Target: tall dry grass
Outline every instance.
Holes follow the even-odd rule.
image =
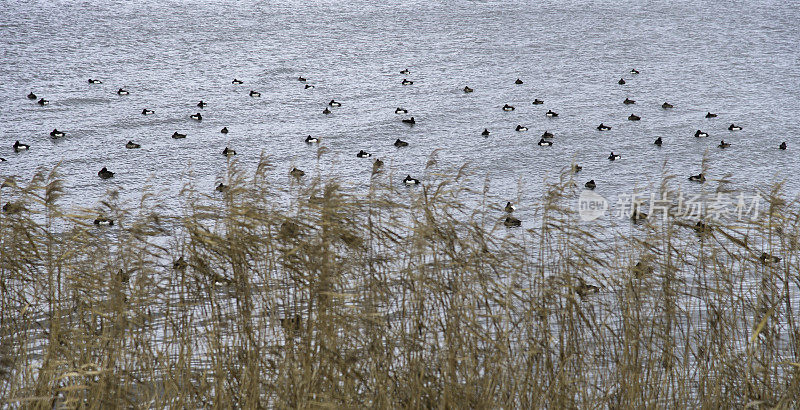
[[[498,408],[642,408],[646,407],[797,408],[800,389],[797,322],[799,206],[781,196],[780,186],[768,193],[769,212],[755,222],[716,224],[699,233],[692,229],[697,221],[663,217],[601,234],[575,215],[576,190],[569,172],[549,187],[536,214],[517,229],[503,227],[503,204],[467,187],[465,169],[443,177],[430,172],[423,186],[409,189],[392,183],[398,178],[376,172],[368,195],[352,195],[332,181],[306,176],[283,192],[269,180],[270,166],[265,159],[249,177],[232,162],[226,181],[230,187],[225,193],[206,193],[189,184],[182,194],[187,207],[183,217],[168,216],[154,194],[146,194],[136,206],[124,205],[114,193],[92,212],[74,212],[59,205],[63,190],[56,170],[20,185],[9,179],[0,190],[0,203],[12,203],[0,216],[0,406],[39,408],[173,407]],[[114,227],[93,225],[99,214],[115,220]],[[761,261],[762,251],[782,258],[779,262]],[[659,189],[669,191],[676,183],[667,177]],[[291,207],[281,199],[290,194]]]

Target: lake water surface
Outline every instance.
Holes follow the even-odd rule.
[[[381,2],[363,1],[88,1],[6,2],[0,12],[0,158],[0,177],[15,175],[28,180],[36,170],[60,164],[68,187],[67,205],[92,207],[112,187],[135,199],[147,183],[175,195],[189,178],[209,193],[226,173],[225,145],[235,149],[241,166],[252,172],[262,152],[273,160],[275,184],[286,185],[293,166],[358,187],[368,185],[372,161],[354,156],[361,148],[386,161],[390,177],[399,181],[407,174],[428,181],[423,168],[434,149],[442,166],[470,163],[474,172],[490,181],[492,195],[520,201],[521,212],[538,200],[545,179],[553,180],[574,160],[584,167],[577,181],[596,180],[598,193],[608,197],[659,182],[663,171],[677,174],[688,192],[700,189],[684,177],[700,172],[704,154],[709,159],[707,176],[713,180],[728,174],[735,188],[750,192],[773,181],[790,180],[798,174],[800,89],[800,8],[788,1],[590,1],[535,2],[466,0]],[[317,166],[317,147],[302,142],[307,135],[319,136],[327,150]],[[418,122],[413,127],[402,123],[394,108],[406,107]],[[536,146],[545,129],[555,134],[553,147]],[[96,173],[104,165],[118,174],[112,180],[100,180]],[[320,113],[331,98],[343,103],[328,116]],[[51,102],[43,107],[25,97],[31,91]],[[13,153],[15,139],[31,145],[30,152]],[[68,134],[55,141],[48,134],[54,127]],[[126,150],[128,139],[142,144],[141,150]],[[411,144],[399,150],[392,145],[397,137]],[[622,154],[621,161],[607,161],[610,150]],[[189,134],[183,141],[169,138],[174,131]],[[594,129],[601,122],[614,128],[604,133]],[[722,138],[733,145],[726,150],[716,148]],[[708,138],[694,138],[697,128],[710,133]],[[727,131],[731,122],[744,127],[740,132]],[[298,76],[306,77],[314,89],[305,89]],[[651,143],[659,135],[665,140],[661,149]],[[559,118],[546,118],[548,108],[560,113]],[[517,107],[512,113],[501,110],[504,103]],[[143,107],[155,110],[155,115],[141,116]],[[631,112],[641,116],[641,121],[627,121]],[[188,116],[202,110],[203,122]],[[248,97],[249,90],[259,90],[261,98]],[[121,86],[130,91],[128,96],[116,95]],[[88,84],[89,77],[101,79],[103,84]],[[715,119],[703,118],[707,111],[719,114]],[[201,110],[195,106],[200,99],[209,104]],[[485,127],[492,131],[488,139],[480,135]],[[621,104],[626,97],[637,101],[634,105]],[[544,105],[531,105],[535,97],[544,100]],[[404,78],[415,81],[413,85],[400,85]],[[530,130],[516,133],[518,123]],[[676,108],[661,109],[665,100]],[[784,140],[790,149],[777,150]]]

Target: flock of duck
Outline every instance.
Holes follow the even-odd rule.
[[[503,224],[508,227],[516,227],[521,226],[521,221],[512,215],[516,208],[512,203],[508,202],[504,209],[507,214]],[[552,146],[554,135],[548,131],[544,131],[538,143],[539,146]],[[688,176],[689,181],[704,183],[707,179],[703,173]],[[648,215],[635,208],[632,213],[632,219],[637,220],[646,219]],[[586,189],[593,190],[598,186],[592,178],[584,184]],[[596,128],[599,132],[608,131],[613,128],[601,122]],[[612,151],[607,158],[610,162],[621,159],[621,155]],[[732,123],[726,128],[730,131],[738,131],[743,130],[741,126]],[[704,138],[710,135],[699,129],[693,135],[697,138]],[[722,139],[717,147],[721,149],[730,148],[731,144]],[[631,113],[628,117],[628,121],[640,121],[641,116]],[[668,110],[673,109],[675,105],[665,102],[661,105],[661,109]],[[506,104],[502,107],[502,111],[514,111],[516,107]],[[558,113],[548,110],[544,115],[551,118],[558,117]],[[629,105],[635,105],[636,101],[626,97],[622,104]],[[661,147],[664,141],[660,136],[654,140],[654,145]],[[580,172],[583,168],[577,164],[573,164],[572,173]],[[526,132],[528,128],[518,124],[515,129],[518,132]],[[705,118],[709,119],[718,117],[718,114],[707,112]],[[784,140],[777,148],[781,150],[787,150],[787,144]],[[701,231],[705,228],[702,222],[698,222],[695,230]],[[545,102],[535,98],[532,105],[541,105]],[[617,83],[624,86],[627,82],[624,78],[620,78]],[[634,68],[630,70],[630,74],[637,75],[641,73]],[[490,136],[490,130],[484,129],[482,136]],[[463,91],[467,93],[475,91],[469,87],[465,87]],[[514,83],[518,85],[523,84],[522,80],[518,78]]]
[[[516,207],[510,202],[505,205],[506,218],[504,224],[509,227],[521,226],[521,221],[512,215]],[[554,134],[545,130],[538,142],[538,146],[552,146]],[[331,99],[322,111],[323,116],[332,114],[332,110],[342,106],[341,102]],[[24,152],[30,150],[30,145],[16,140],[12,147],[15,153]],[[45,106],[49,104],[48,100],[31,92],[26,96],[30,100],[35,100],[38,105]],[[102,179],[114,178],[115,173],[104,167],[98,171],[98,177]],[[401,181],[406,185],[417,185],[421,182],[409,174]],[[300,178],[304,176],[306,172],[294,167],[288,172],[293,178]],[[376,158],[373,164],[373,173],[379,173],[384,164],[382,160]],[[66,133],[54,128],[50,133],[51,138],[56,139],[64,137]],[[320,138],[309,135],[303,140],[308,144],[319,144]],[[688,176],[690,181],[705,182],[705,175],[701,174]],[[305,89],[313,89],[314,85],[307,82],[306,78],[301,76],[296,79],[304,85]],[[141,145],[133,141],[128,141],[124,147],[128,149],[140,149]],[[621,159],[621,154],[612,152],[606,157],[610,162]],[[202,112],[189,115],[189,119],[199,122],[203,120]],[[400,122],[413,126],[416,122],[415,117],[402,118]],[[394,146],[400,148],[409,146],[408,142],[396,138]],[[224,156],[237,155],[235,150],[226,147],[221,151]],[[601,123],[595,128],[601,132],[612,130],[611,126]],[[369,158],[373,155],[361,149],[356,155],[357,158]],[[693,135],[697,138],[708,138],[708,133],[698,129]],[[593,179],[584,184],[585,188],[592,190],[598,186]],[[560,115],[549,108],[544,116],[554,119]],[[108,218],[97,218],[95,224],[114,224]],[[728,127],[728,131],[739,131],[743,128],[732,122]],[[215,189],[220,192],[225,192],[229,187],[223,183],[219,183]],[[146,116],[155,114],[154,110],[143,107],[141,114]],[[404,86],[414,85],[414,81],[404,77],[400,83]],[[394,111],[395,114],[409,114],[408,110],[398,106]],[[259,98],[262,93],[251,89],[248,94],[252,98]],[[628,121],[638,121],[642,118],[632,112],[628,117]],[[186,138],[186,134],[182,134],[176,131],[170,136],[174,139]],[[130,95],[129,91],[120,87],[116,92],[120,96]],[[505,103],[501,109],[507,112],[514,111],[515,107]],[[732,145],[722,139],[718,147],[722,149],[728,148]],[[628,105],[635,105],[636,101],[626,97],[621,103]],[[665,102],[660,107],[666,111],[675,107],[672,104]],[[525,132],[529,129],[521,124],[514,129],[518,132]],[[88,84],[102,84],[102,80],[89,78]],[[487,138],[492,133],[486,127],[480,134]],[[544,101],[537,98],[532,101],[532,105],[543,105]],[[653,143],[657,146],[662,146],[663,140],[659,136]],[[576,173],[581,171],[581,166],[574,164],[571,170]],[[208,104],[201,100],[196,106],[202,110]],[[475,90],[466,85],[462,91],[469,94]],[[241,80],[234,78],[231,84],[236,85],[245,84]],[[707,112],[704,118],[717,118],[717,114]],[[399,72],[406,77],[411,73],[407,68]],[[782,150],[788,149],[785,141],[777,147]],[[639,71],[634,68],[630,70],[630,74],[638,75]],[[620,78],[618,84],[622,85],[626,84],[625,78]],[[229,133],[226,126],[219,131],[224,134]],[[521,85],[523,81],[517,78],[514,84]],[[7,160],[0,157],[0,163]]]

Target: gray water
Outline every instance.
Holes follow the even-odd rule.
[[[0,158],[0,177],[15,175],[23,180],[60,162],[68,189],[67,205],[91,207],[114,187],[132,198],[148,183],[175,197],[186,180],[211,193],[226,171],[225,145],[234,149],[243,168],[252,172],[262,152],[273,160],[275,185],[289,184],[288,171],[294,166],[359,188],[369,183],[371,160],[354,157],[361,148],[384,160],[397,183],[407,174],[429,181],[424,171],[428,156],[437,148],[442,166],[469,164],[499,199],[521,199],[521,211],[538,200],[544,181],[553,179],[574,160],[584,167],[577,181],[596,180],[601,195],[611,196],[659,182],[664,169],[679,176],[687,192],[701,189],[684,178],[700,171],[704,153],[709,159],[709,179],[730,173],[734,186],[745,191],[796,176],[800,103],[800,8],[790,1],[579,1],[541,2],[449,0],[441,2],[295,1],[80,1],[4,2],[0,11]],[[317,166],[317,147],[302,142],[308,134],[320,137],[328,151]],[[402,123],[394,108],[406,107],[418,122],[412,127]],[[554,147],[540,147],[535,144],[546,129],[555,134]],[[344,104],[327,117],[320,113],[331,98]],[[96,173],[104,165],[118,174],[112,180],[100,180]],[[52,102],[43,108],[25,97],[30,91]],[[15,139],[31,145],[30,152],[13,153]],[[68,135],[53,141],[48,134],[55,127]],[[128,139],[142,144],[141,150],[125,150]],[[305,76],[315,89],[306,90],[296,77]],[[397,137],[411,144],[400,150],[392,145]],[[622,154],[622,161],[607,161],[610,150]],[[169,138],[175,130],[189,135],[184,141]],[[199,124],[188,116],[200,110],[205,118]],[[709,139],[693,138],[696,129],[710,133]],[[722,138],[733,146],[725,151],[716,148]],[[606,133],[594,129],[601,122],[614,128]],[[544,116],[549,108],[561,114],[556,120]],[[727,131],[730,122],[744,127],[740,132]],[[651,144],[658,135],[665,140],[662,148]],[[127,97],[115,94],[121,86],[131,91]],[[100,78],[104,84],[88,85],[87,78]],[[154,109],[156,115],[141,116],[142,108]],[[707,110],[719,114],[718,119],[703,118]],[[529,127],[529,132],[515,132],[517,123]],[[517,107],[512,113],[500,110],[507,103]],[[640,122],[626,120],[632,112],[642,117]],[[248,97],[250,89],[263,93],[261,98]],[[776,149],[783,140],[790,146],[786,152]],[[626,96],[637,101],[635,105],[622,105]],[[479,135],[485,127],[492,131],[488,139]],[[666,100],[676,107],[670,110],[660,108]],[[195,107],[201,99],[209,104],[204,110]],[[467,95],[460,90],[467,85],[476,91]],[[534,98],[544,99],[545,105],[531,105]],[[400,85],[404,77],[414,81],[414,85]],[[232,86],[234,77],[246,82]]]

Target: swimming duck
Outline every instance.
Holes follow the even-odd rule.
[[[582,298],[589,296],[589,295],[599,293],[600,288],[598,286],[587,284],[582,278],[578,278],[579,284],[573,288],[576,294],[577,294]]]
[[[397,107],[395,111],[395,114],[407,114],[408,112],[409,111],[403,108]]]
[[[397,147],[405,147],[409,145],[408,143],[399,139],[396,139],[395,143],[394,141],[394,146]]]
[[[327,107],[321,112],[326,115],[331,114],[331,112]]]
[[[588,189],[593,190],[596,188],[596,184],[594,180],[593,179],[585,183],[585,187]]]
[[[512,106],[508,104],[505,104],[502,109],[505,111],[512,111],[516,109]]]
[[[519,219],[509,215],[509,216],[506,217],[504,221],[504,225],[507,227],[520,227],[521,225],[521,220],[519,220]]]
[[[360,150],[357,154],[356,156],[359,158],[366,158],[371,157],[371,154],[363,150]]]
[[[228,191],[229,187],[229,186],[223,183],[219,183],[215,188],[215,191],[220,192],[224,192]]]
[[[177,139],[186,138],[186,134],[181,134],[176,131],[176,132],[173,133],[172,136],[173,139]]]
[[[777,263],[781,261],[781,257],[773,256],[765,252],[762,252],[761,257],[760,255],[759,260],[763,263],[768,264],[773,263]]]
[[[712,118],[717,117],[717,114],[712,113],[708,112],[707,113],[705,116],[705,118]]]
[[[516,79],[515,83],[516,85],[520,85],[524,83],[523,82],[522,80],[518,78],[519,79]]]
[[[622,157],[618,154],[614,154],[612,151],[608,158],[610,161],[614,161],[621,158]]]
[[[731,144],[730,143],[726,143],[723,139],[718,146],[720,148],[727,148],[731,146]]]
[[[673,108],[675,107],[671,104],[667,102],[665,102],[662,104],[662,108],[664,109],[668,109]]]
[[[597,129],[600,131],[607,131],[611,129],[611,127],[603,124],[602,122],[601,124],[597,126]]]
[[[299,178],[305,175],[305,172],[301,170],[296,168],[292,168],[291,172],[290,170],[290,175],[296,178]]]
[[[128,95],[129,93],[128,91],[122,88],[121,88],[117,90],[118,95]]]
[[[29,150],[30,146],[28,144],[24,144],[20,143],[18,140],[13,144],[13,148],[15,152],[26,151],[24,150]]]
[[[517,125],[515,129],[515,130],[519,132],[523,132],[528,130],[528,128],[520,125]]]
[[[232,80],[232,84],[238,85],[243,84],[243,81],[239,80],[235,78]]]
[[[661,137],[657,137],[657,138],[654,142],[655,145],[660,146],[662,145],[662,139]]]
[[[180,258],[176,260],[173,264],[173,269],[178,270],[184,270],[190,265],[185,261],[183,256],[180,257]]]
[[[1,157],[0,158],[0,162],[6,162],[7,160],[5,158]]]
[[[404,74],[405,75],[410,74],[410,71],[407,69],[405,69],[400,71],[400,74]]]
[[[342,104],[341,103],[336,101],[332,99],[329,103],[329,106],[334,107],[341,107]]]
[[[532,103],[534,105],[540,105],[544,104],[544,102],[543,100],[535,99],[534,100]]]
[[[112,219],[105,217],[98,217],[93,221],[94,225],[110,226],[114,226],[114,222]]]
[[[408,119],[403,119],[402,121],[403,123],[412,124],[412,125],[415,124],[415,120],[413,116]]]
[[[510,213],[514,212],[516,209],[516,208],[511,202],[507,202],[507,203],[504,208],[505,212]]]
[[[304,89],[311,89],[315,88],[315,86],[310,84],[305,84]]]
[[[197,107],[201,108],[205,108],[203,107],[207,106],[207,102],[206,104],[203,100],[200,100],[197,105]]]
[[[47,100],[43,98],[40,98],[37,103],[42,106],[49,104],[49,100]]]
[[[222,152],[222,155],[227,156],[229,156],[236,155],[236,151],[227,147],[225,147]]]
[[[627,83],[625,81],[622,77],[618,82],[618,84],[623,85]]]
[[[198,111],[198,113],[191,115],[190,114],[190,118],[200,121],[202,120],[202,116]]]
[[[481,134],[482,136],[486,136],[490,135],[490,133],[488,129],[484,129],[484,130]]]
[[[64,136],[65,135],[64,132],[60,131],[59,131],[56,129],[54,129],[54,130],[50,132],[50,136],[54,138],[59,138]]]
[[[628,120],[633,121],[639,121],[641,118],[638,116],[634,114],[631,114],[628,118]]]
[[[629,99],[630,98],[625,98],[625,101],[624,99],[623,104],[629,105],[631,104],[635,104],[635,100]]]
[[[640,260],[632,269],[634,275],[637,279],[641,279],[646,276],[652,274],[654,271],[654,267]]]
[[[402,84],[403,85],[412,85],[413,83],[413,81],[405,79],[403,79]]]
[[[416,185],[420,184],[420,181],[417,179],[413,178],[409,175],[408,175],[404,178],[403,183],[406,185]]]
[[[2,211],[11,214],[18,213],[26,208],[24,206],[21,202],[8,202],[2,206]]]
[[[539,146],[552,146],[554,142],[546,140],[543,137],[538,143]]]
[[[630,72],[632,74],[639,74],[639,71],[634,68],[632,68]]]
[[[553,138],[554,136],[554,134],[548,131],[545,131],[541,136],[541,138],[545,138],[545,139],[549,138]]]
[[[93,79],[89,78],[88,81],[89,84],[102,84],[102,81],[97,79]]]
[[[688,177],[689,182],[690,181],[699,182],[704,182],[706,179],[703,173],[701,173],[697,175],[692,175]]]
[[[307,79],[301,76],[299,76],[298,79],[298,81],[303,82],[307,81],[305,80]]]
[[[27,98],[33,100],[37,99],[37,96],[32,92],[30,92],[27,96]]]
[[[787,148],[787,146],[786,142],[782,142],[779,146],[779,149],[784,150],[788,149]]]
[[[130,140],[126,143],[125,147],[128,149],[136,149],[141,148],[141,145],[133,142]]]
[[[644,220],[648,218],[648,214],[641,211],[640,210],[638,204],[635,204],[632,210],[631,215],[631,219],[635,222],[642,220]]]
[[[383,167],[384,163],[382,160],[378,159],[376,159],[373,164],[373,168],[372,172],[375,173],[379,172],[382,167]]]
[[[220,132],[224,134],[226,134],[230,131],[226,128],[228,127],[223,127]]]
[[[261,96],[260,92],[259,92],[252,90],[249,92],[249,96],[254,97],[259,97]]]
[[[319,139],[316,137],[312,137],[310,134],[305,140],[306,143],[310,144],[315,143],[319,143]]]
[[[704,137],[708,137],[708,135],[707,133],[700,130],[697,130],[694,136],[700,138]]]
[[[114,172],[109,171],[106,167],[104,167],[98,172],[98,176],[102,179],[108,179],[113,177],[114,176]]]
[[[551,111],[553,110],[548,110],[548,113],[547,111],[546,116],[551,117],[557,117],[558,115],[558,113]]]
[[[742,127],[741,126],[737,126],[733,123],[727,128],[732,131],[737,131],[742,129]]]
[[[463,90],[466,93],[470,93],[474,91],[473,89],[468,86],[465,86]]]
[[[693,228],[696,232],[696,233],[701,234],[711,229],[711,228],[707,226],[704,222],[700,221],[699,220]]]
[[[149,109],[146,109],[146,108],[142,110],[142,115],[149,115],[154,114],[154,111]]]
[[[572,168],[572,172],[575,173],[580,172],[582,170],[582,166],[581,166],[577,164],[573,164]]]

